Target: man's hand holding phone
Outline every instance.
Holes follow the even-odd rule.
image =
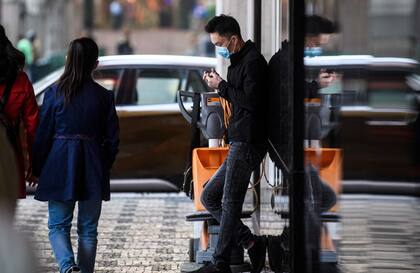
[[[214,88],[212,89],[217,89],[221,81],[223,80],[218,73],[213,70],[215,69],[210,69],[212,70],[208,70],[204,71],[203,78],[207,83],[209,87]]]
[[[321,89],[329,86],[337,79],[337,75],[334,71],[325,69],[321,69],[320,73],[319,73],[317,81]]]

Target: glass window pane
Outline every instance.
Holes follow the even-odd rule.
[[[404,109],[409,108],[410,103],[409,105],[408,95],[404,92],[400,92],[399,90],[385,89],[377,89],[372,91],[371,90],[369,102],[370,100],[370,106],[376,108],[400,108]]]
[[[122,69],[118,68],[119,69],[99,69],[94,71],[93,76],[94,80],[99,84],[105,88],[112,91],[116,92],[120,82],[120,78],[122,73]]]
[[[135,87],[136,89],[135,96],[135,100],[134,100],[137,105],[157,104],[163,104],[174,103],[176,100],[176,93],[180,87],[181,80],[180,71],[173,69],[144,69],[139,72],[139,74],[137,78]]]
[[[187,85],[187,91],[191,91],[202,92],[207,91],[207,88],[204,86],[203,81],[200,75],[197,71],[192,71],[189,73],[189,77]]]
[[[366,105],[366,101],[367,83],[365,79],[361,78],[348,78],[344,75],[343,80],[342,106],[364,106]]]
[[[368,85],[369,91],[369,106],[376,108],[404,109],[409,109],[412,105],[412,97],[410,89],[406,83],[406,78],[404,75],[400,75],[400,77],[391,77],[387,76],[383,77],[375,78],[369,81]]]

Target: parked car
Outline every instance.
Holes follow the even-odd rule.
[[[177,102],[176,91],[181,90],[205,92],[210,91],[202,78],[203,71],[216,67],[216,58],[211,58],[183,56],[147,55],[132,55],[128,56],[112,56],[100,57],[98,69],[94,73],[94,79],[100,84],[115,93],[117,111],[120,121],[120,150],[112,171],[112,178],[158,178],[167,180],[179,187],[186,164],[190,143],[190,126],[181,114]],[[42,104],[44,92],[48,87],[55,83],[63,72],[63,68],[52,73],[34,85],[35,92],[38,103]]]
[[[338,121],[340,126],[335,126],[323,141],[329,146],[337,146],[344,149],[344,164],[343,169],[344,179],[361,180],[416,180],[420,178],[420,122],[418,118],[420,93],[420,77],[416,73],[419,65],[417,61],[403,58],[380,58],[365,55],[325,56],[305,59],[308,77],[313,77],[322,69],[331,70],[340,74],[336,85],[320,90],[322,101],[327,104],[336,103],[340,106]],[[117,111],[120,119],[121,133],[120,152],[112,172],[112,178],[159,178],[167,180],[179,187],[185,166],[190,143],[190,127],[181,114],[177,103],[176,90],[184,90],[206,92],[210,91],[201,76],[203,71],[216,66],[216,59],[199,57],[154,55],[133,55],[100,57],[98,68],[94,75],[95,80],[106,88],[115,92]],[[34,87],[38,103],[42,104],[44,91],[57,80],[64,70],[59,69],[36,83]]]
[[[420,127],[418,115],[419,111],[420,87],[420,76],[416,75],[419,63],[415,60],[402,58],[382,58],[370,56],[325,56],[309,58],[304,58],[308,77],[314,77],[322,69],[335,71],[339,76],[337,83],[327,88],[320,90],[322,101],[328,105],[335,104],[340,106],[338,121],[339,125],[333,129],[331,134],[326,135],[323,143],[344,148],[344,160],[343,171],[344,179],[359,180],[382,180],[405,181],[416,180],[420,179]]]

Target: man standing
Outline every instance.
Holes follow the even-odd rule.
[[[217,72],[206,72],[203,77],[211,88],[215,89],[221,97],[227,100],[231,106],[231,113],[227,126],[227,137],[230,147],[227,158],[213,176],[205,187],[201,197],[202,203],[220,224],[219,240],[214,255],[214,263],[207,265],[196,271],[202,273],[231,272],[229,264],[232,246],[237,243],[247,249],[252,263],[252,272],[260,272],[264,266],[265,260],[265,238],[253,235],[248,227],[241,222],[240,217],[251,174],[260,164],[266,152],[265,99],[265,80],[267,64],[253,42],[249,40],[245,42],[242,38],[238,22],[232,16],[220,15],[212,18],[205,27],[206,32],[210,34],[211,41],[216,47],[216,52],[224,58],[229,59],[231,64],[228,69],[227,80],[223,80]]]
[[[24,38],[23,36],[18,42],[16,48],[24,54],[25,58],[25,70],[27,73],[31,81],[34,81],[34,76],[35,62],[38,57],[39,53],[39,46],[37,46],[36,39],[37,39],[36,34],[33,30],[29,30],[26,34]]]
[[[280,49],[271,59],[268,66],[268,98],[269,103],[268,108],[268,120],[269,128],[268,133],[270,144],[268,149],[270,156],[277,166],[282,166],[283,162],[289,170],[292,168],[292,158],[293,160],[292,147],[293,142],[292,135],[293,129],[292,125],[293,111],[293,91],[290,86],[290,45],[288,41],[283,41]],[[327,19],[316,15],[306,16],[306,28],[304,57],[315,57],[322,53],[322,46],[328,43],[331,34],[335,33],[337,29],[336,25]],[[282,236],[270,236],[268,244],[269,246],[268,253],[271,269],[276,273],[288,271],[288,262],[286,252],[289,250],[283,248],[284,245],[288,246],[288,228],[284,228]],[[317,212],[329,210],[336,203],[336,197],[334,191],[320,179],[317,171],[313,166],[308,164],[307,167],[307,175],[310,176],[311,188],[317,190],[313,192],[315,199],[320,202]],[[336,73],[322,69],[317,75],[316,79],[309,81],[305,81],[304,97],[308,99],[319,98],[318,89],[330,86],[336,79]],[[307,247],[318,251],[320,234],[319,229],[319,224],[307,210],[309,216],[305,218],[312,220],[310,243]],[[281,257],[279,253],[281,253],[286,256]],[[279,160],[278,155],[280,155],[282,162]],[[289,182],[285,179],[285,185]],[[285,178],[288,175],[283,173]]]
[[[122,40],[118,42],[117,47],[117,54],[120,55],[129,55],[133,54],[133,48],[131,45],[131,32],[129,28],[128,27],[124,29],[123,34],[124,36]]]
[[[268,67],[268,85],[269,117],[268,121],[269,127],[268,134],[273,147],[269,144],[269,151],[273,161],[277,162],[276,151],[281,157],[286,165],[290,170],[292,157],[291,151],[292,139],[292,113],[293,95],[289,85],[290,66],[289,61],[290,47],[289,42],[286,40],[282,42],[281,49],[270,59]],[[337,27],[334,23],[327,19],[316,15],[306,16],[305,52],[304,53],[305,57],[313,57],[322,54],[322,47],[328,43],[331,35],[337,31]],[[329,73],[322,69],[316,79],[311,81],[305,81],[305,98],[311,99],[319,97],[318,90],[332,84],[336,79],[336,75],[333,71]]]
[[[123,22],[124,16],[124,8],[120,0],[113,0],[110,4],[109,9],[111,16],[112,22],[112,26],[114,30],[117,30],[121,28]]]

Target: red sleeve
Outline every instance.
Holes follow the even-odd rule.
[[[39,109],[36,100],[32,84],[31,83],[25,73],[24,77],[25,81],[24,88],[25,86],[25,100],[23,106],[22,118],[24,127],[25,129],[27,145],[27,149],[29,158],[29,162],[32,162],[32,149],[36,131],[38,125],[39,119]]]

